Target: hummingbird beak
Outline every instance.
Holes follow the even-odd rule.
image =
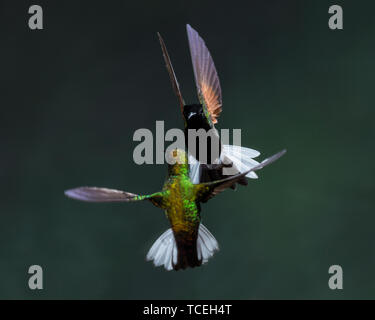
[[[190,112],[187,116],[187,119],[188,121],[192,119],[195,115],[195,113],[194,112]]]

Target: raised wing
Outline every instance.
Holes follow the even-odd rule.
[[[199,99],[204,108],[206,114],[214,124],[217,123],[217,119],[222,111],[222,94],[219,80],[215,66],[211,56],[203,40],[195,30],[188,24],[186,25],[191,56]]]
[[[213,197],[218,194],[222,192],[236,183],[242,178],[246,176],[249,172],[253,172],[259,170],[268,165],[272,163],[278,159],[286,153],[286,150],[282,150],[276,154],[264,160],[259,164],[248,170],[240,174],[224,179],[212,182],[209,182],[196,185],[195,190],[198,201],[202,202],[206,202]]]
[[[172,86],[179,101],[181,112],[183,112],[184,102],[179,86],[175,73],[164,42],[160,34],[158,33],[157,33],[161,47],[166,65],[167,70],[172,84]]]

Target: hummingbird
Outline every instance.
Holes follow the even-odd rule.
[[[158,32],[158,36],[167,70],[172,84],[173,89],[178,99],[184,122],[185,144],[190,154],[189,159],[191,165],[191,176],[194,183],[205,182],[226,178],[227,176],[222,174],[222,167],[231,167],[233,175],[243,172],[259,164],[254,158],[261,154],[256,150],[239,146],[229,145],[222,145],[219,134],[215,126],[222,111],[222,95],[220,83],[213,59],[204,41],[199,35],[188,23],[186,27],[190,52],[199,102],[194,104],[186,104],[184,100],[164,41]],[[190,147],[189,140],[194,138],[189,136],[189,130],[198,130],[200,129],[211,134],[207,137],[207,146],[205,159],[201,159],[198,136],[195,139],[195,147]],[[250,171],[246,177],[251,178],[258,178],[254,171]],[[242,185],[247,185],[247,179],[244,177],[237,182]],[[199,161],[200,165],[196,165],[195,160]],[[235,189],[235,184],[231,187]]]
[[[113,189],[93,187],[81,187],[64,191],[66,196],[78,200],[90,202],[132,202],[147,200],[160,209],[164,210],[171,227],[158,238],[147,253],[146,259],[153,262],[155,266],[163,266],[167,270],[177,270],[199,266],[207,262],[219,248],[217,240],[201,222],[201,204],[206,202],[234,184],[251,172],[254,172],[274,162],[284,154],[284,150],[270,157],[247,171],[220,180],[194,184],[190,177],[188,155],[183,149],[175,149],[167,156],[173,161],[168,161],[168,171],[166,180],[161,191],[148,195],[139,195],[132,193]]]

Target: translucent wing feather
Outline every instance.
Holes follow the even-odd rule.
[[[217,123],[217,119],[222,111],[222,94],[219,80],[215,66],[211,56],[203,40],[195,30],[188,24],[187,27],[187,32],[191,56],[199,99],[210,119],[214,124]]]
[[[65,195],[70,198],[83,201],[90,202],[126,202],[142,200],[149,199],[155,195],[143,196],[123,191],[113,189],[94,187],[79,187],[65,191]]]
[[[163,54],[163,56],[169,76],[175,93],[179,101],[181,112],[183,112],[184,102],[179,86],[173,67],[168,53],[164,42],[160,34],[158,33],[157,33],[161,47]]]

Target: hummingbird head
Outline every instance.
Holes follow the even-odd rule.
[[[169,172],[170,174],[177,175],[181,173],[181,169],[182,167],[186,167],[188,164],[188,159],[187,154],[184,150],[175,148],[168,154],[167,155],[167,162],[169,166]]]
[[[186,121],[187,122],[190,129],[198,129],[202,127],[201,123],[205,116],[204,117],[203,109],[202,105],[198,104],[193,104],[191,105],[185,105],[183,110],[183,114]]]

